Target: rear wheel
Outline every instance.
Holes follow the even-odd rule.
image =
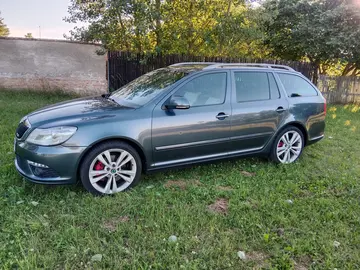
[[[289,126],[282,131],[276,138],[273,146],[271,152],[271,158],[274,162],[287,164],[295,162],[300,156],[302,152],[304,145],[304,136],[300,129],[293,126]]]
[[[86,156],[80,168],[80,175],[83,186],[90,192],[95,195],[104,195],[113,194],[127,190],[135,186],[140,180],[142,168],[141,160],[136,150],[129,145],[123,142],[111,141],[113,142],[107,142],[94,147]]]

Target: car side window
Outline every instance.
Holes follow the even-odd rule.
[[[317,96],[318,94],[317,92],[311,84],[304,79],[300,77],[295,75],[282,73],[278,73],[278,75],[289,97],[294,96]]]
[[[188,82],[184,85],[180,87],[174,95],[176,96],[185,97],[189,101],[190,107],[202,106],[211,105],[222,104],[225,100],[227,80],[227,73],[223,72],[217,73],[205,74],[195,78]]]
[[[266,72],[246,71],[242,72],[235,72],[234,78],[235,80],[236,96],[237,102],[246,102],[266,100],[270,100],[270,85],[268,75]]]

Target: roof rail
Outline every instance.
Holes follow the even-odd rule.
[[[170,65],[169,67],[185,66],[188,65],[209,65],[207,66],[213,65],[220,64],[222,63],[214,62],[181,62],[183,63],[178,63]]]
[[[282,65],[272,64],[254,63],[215,63],[204,68],[205,70],[218,68],[235,67],[258,67],[274,69],[283,69],[291,71],[295,71],[294,69],[288,66]]]

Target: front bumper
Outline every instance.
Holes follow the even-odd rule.
[[[15,162],[15,166],[18,172],[27,179],[35,183],[48,184],[71,184],[76,182],[77,178],[77,170],[79,162],[83,152],[85,151],[86,147],[77,147],[51,146],[48,147],[35,145],[22,141],[15,140],[14,144],[14,148],[16,156]],[[47,173],[39,174],[34,170],[34,163],[42,164],[48,167]]]

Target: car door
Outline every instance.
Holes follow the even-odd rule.
[[[169,95],[156,106],[153,111],[152,130],[152,141],[154,166],[167,166],[172,164],[185,163],[190,163],[193,161],[226,155],[229,149],[231,105],[230,104],[230,78],[228,70],[220,72],[211,72],[203,73],[193,76],[179,86]],[[190,109],[166,109],[164,106],[172,97],[184,97],[190,104]]]
[[[233,89],[231,105],[232,105],[231,136],[231,150],[229,154],[235,154],[245,152],[257,151],[262,149],[276,131],[281,123],[288,113],[288,102],[284,95],[281,95],[273,73],[264,71],[242,71],[236,70],[232,72],[232,79]]]

